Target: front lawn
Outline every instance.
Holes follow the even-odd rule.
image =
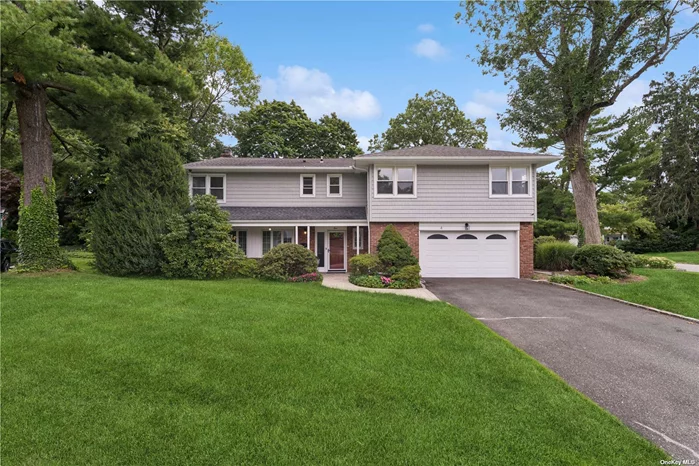
[[[699,273],[686,272],[677,270],[647,269],[635,269],[633,273],[649,277],[644,281],[630,283],[596,284],[579,285],[578,288],[640,304],[646,305],[699,319]]]
[[[699,251],[686,251],[682,252],[671,252],[651,253],[647,253],[643,254],[644,256],[663,257],[667,258],[679,263],[692,264],[699,264]]]
[[[516,348],[456,307],[398,296],[336,291],[313,284],[265,283],[253,280],[198,281],[113,278],[83,271],[34,276],[11,274],[2,277],[2,464],[15,464],[515,464],[657,464],[667,456]]]

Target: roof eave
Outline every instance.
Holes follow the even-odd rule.
[[[260,172],[289,172],[289,171],[302,173],[305,172],[326,172],[330,173],[339,172],[351,172],[356,170],[353,166],[341,167],[320,167],[316,166],[296,167],[281,167],[239,166],[228,167],[222,166],[185,166],[186,170],[194,172]]]
[[[538,167],[544,166],[559,161],[562,157],[552,155],[512,156],[489,156],[485,157],[457,156],[395,156],[373,155],[371,156],[361,156],[355,157],[355,163],[359,166],[368,166],[380,162],[394,162],[410,164],[451,165],[484,165],[495,164],[505,162],[512,162],[534,164]]]

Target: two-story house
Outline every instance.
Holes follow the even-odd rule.
[[[317,254],[320,271],[346,271],[349,257],[356,254],[376,251],[377,242],[388,224],[393,224],[408,242],[419,259],[423,277],[527,277],[533,273],[533,224],[536,220],[536,169],[559,160],[557,156],[504,151],[469,149],[431,145],[339,159],[296,159],[223,157],[186,164],[192,195],[210,194],[215,196],[224,210],[228,211],[238,246],[250,257],[260,257],[279,243],[299,243]]]

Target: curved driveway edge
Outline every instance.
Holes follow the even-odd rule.
[[[619,418],[631,428],[668,451],[676,459],[699,460],[699,341],[699,324],[652,312],[622,303],[568,289],[527,280],[505,279],[427,279],[426,286],[439,297],[463,309],[555,372],[571,385]]]

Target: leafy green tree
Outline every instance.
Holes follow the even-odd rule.
[[[464,112],[460,109],[453,98],[437,90],[430,90],[423,96],[417,95],[409,101],[405,111],[390,120],[388,129],[380,135],[374,135],[369,144],[369,151],[374,152],[426,145],[441,145],[459,147],[484,148],[487,141],[487,134],[484,118],[479,118],[474,122],[467,118]]]
[[[101,272],[113,275],[157,275],[162,270],[163,254],[160,245],[161,238],[167,231],[167,222],[174,216],[183,212],[189,206],[188,187],[182,161],[172,147],[156,139],[147,138],[133,142],[127,152],[122,156],[93,210],[90,220],[92,235],[91,245],[94,253],[96,266]]]
[[[672,73],[667,73],[663,82],[651,81],[650,92],[644,99],[644,110],[658,127],[653,136],[661,149],[654,163],[647,166],[645,172],[651,184],[646,190],[648,208],[657,221],[681,228],[689,226],[699,229],[699,69],[693,68],[689,73],[678,78]]]
[[[564,174],[560,175],[554,172],[537,172],[537,213],[539,219],[555,220],[567,222],[575,222],[575,207],[572,193],[569,188],[570,183],[568,177]]]
[[[338,118],[336,114],[332,113],[331,115],[324,115],[318,121],[317,133],[318,133],[316,145],[317,153],[326,157],[352,157],[363,152],[359,147],[359,142],[357,138],[356,132],[347,121]]]
[[[650,236],[657,231],[655,224],[647,218],[643,217],[640,204],[645,198],[637,198],[629,202],[622,202],[614,204],[601,204],[599,208],[600,221],[602,226],[607,232],[619,234],[625,233],[634,237],[640,235]]]
[[[323,116],[317,123],[311,120],[302,108],[294,102],[270,101],[266,100],[248,110],[240,112],[235,119],[233,134],[238,142],[234,149],[235,153],[242,157],[276,157],[297,158],[342,157],[355,155],[361,153],[355,131],[351,127],[349,123],[338,118],[336,114]]]
[[[598,111],[614,104],[622,91],[649,69],[660,64],[686,37],[697,34],[699,23],[685,28],[677,28],[676,19],[683,9],[699,9],[696,2],[689,4],[681,0],[642,2],[633,0],[609,1],[535,2],[491,2],[487,0],[462,1],[463,11],[456,13],[456,20],[470,24],[472,32],[483,33],[487,39],[477,46],[479,55],[476,61],[488,72],[504,74],[506,81],[514,84],[510,94],[510,105],[501,120],[503,127],[519,132],[523,145],[544,149],[562,140],[565,148],[565,161],[570,174],[578,219],[584,227],[587,243],[601,243],[601,234],[597,212],[596,187],[590,171],[590,161],[585,138],[591,117]]]

